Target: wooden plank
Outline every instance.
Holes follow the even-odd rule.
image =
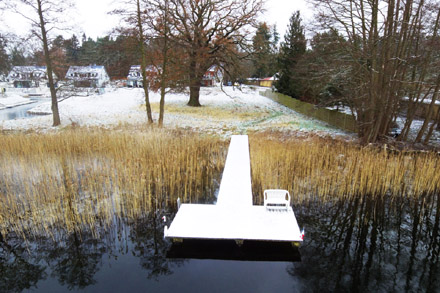
[[[252,205],[252,195],[251,174],[250,165],[249,144],[247,135],[232,135],[231,140],[225,165],[222,177],[217,200],[217,205],[226,205],[231,206],[244,205],[248,206]]]

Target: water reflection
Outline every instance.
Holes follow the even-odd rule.
[[[0,235],[0,292],[17,292],[34,287],[35,287],[39,280],[46,278],[45,270],[44,266],[35,261],[35,260],[29,252],[23,242],[16,239],[10,239],[7,243]]]
[[[221,292],[229,289],[263,291],[273,286],[281,290],[306,291],[407,291],[438,291],[440,287],[437,277],[439,273],[439,195],[424,195],[419,198],[405,197],[378,197],[364,196],[343,201],[337,200],[326,202],[311,200],[295,207],[298,221],[306,224],[306,241],[300,249],[301,262],[254,262],[203,260],[176,260],[166,258],[171,244],[163,238],[163,216],[172,217],[175,211],[162,208],[154,212],[147,212],[135,220],[116,217],[111,225],[106,224],[100,227],[98,218],[96,230],[76,229],[71,233],[56,230],[50,235],[34,235],[18,236],[11,233],[0,239],[0,292],[16,292],[25,290],[42,291],[88,290],[96,292],[106,292],[119,289],[164,291],[208,289],[206,282],[211,286],[210,290]]]
[[[49,100],[51,99],[44,98],[40,98],[38,99],[30,99],[34,102],[29,104],[28,104],[11,108],[4,109],[0,110],[0,120],[11,120],[23,118],[28,118],[35,117],[35,115],[31,114],[30,115],[27,111],[43,103],[51,101]],[[1,104],[1,99],[0,102]]]
[[[435,277],[439,268],[438,260],[439,196],[425,196],[416,199],[409,197],[401,198],[383,197],[375,198],[367,196],[346,201],[336,201],[325,204],[311,202],[298,208],[298,217],[300,222],[309,223],[307,240],[301,249],[302,263],[292,265],[288,270],[289,274],[296,277],[300,276],[311,290],[326,288],[332,291],[418,291],[438,291],[439,284]]]
[[[102,256],[108,249],[106,242],[100,239],[94,238],[91,234],[74,232],[55,242],[51,241],[45,241],[48,245],[42,245],[39,242],[39,249],[36,254],[43,258],[49,267],[51,272],[51,277],[56,278],[61,285],[66,287],[70,290],[76,290],[85,288],[96,283],[95,275],[99,270],[101,266],[101,260]]]
[[[133,251],[133,255],[139,258],[141,267],[148,272],[148,278],[157,280],[159,276],[172,274],[172,270],[171,266],[183,264],[183,261],[173,261],[172,263],[166,258],[166,254],[171,244],[163,238],[163,232],[164,224],[163,226],[161,218],[156,211],[155,213],[150,213],[147,217],[140,219],[133,223],[130,235],[130,239],[134,246]]]

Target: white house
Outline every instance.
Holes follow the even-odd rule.
[[[130,68],[127,78],[127,86],[130,87],[142,87],[142,79],[141,66],[139,65],[132,65]],[[158,69],[154,66],[149,64],[146,68],[146,74],[148,79],[150,80],[156,77],[158,73]]]
[[[75,87],[85,87],[89,88],[104,87],[110,80],[109,76],[106,71],[104,66],[94,65],[88,66],[70,66],[66,74],[66,79],[72,81]]]
[[[48,80],[47,74],[47,70],[46,66],[14,66],[10,72],[7,77],[7,81],[13,84],[14,88],[28,88],[39,87],[47,84]],[[56,76],[53,77],[56,79]]]

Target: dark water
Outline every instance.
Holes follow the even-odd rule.
[[[367,196],[345,201],[336,200],[324,203],[318,200],[313,200],[294,207],[299,224],[307,226],[305,242],[299,250],[302,260],[293,262],[273,261],[234,261],[226,260],[170,259],[166,257],[171,244],[163,239],[163,223],[160,217],[165,214],[172,218],[173,212],[169,210],[149,214],[135,221],[116,218],[110,228],[102,228],[93,235],[85,230],[67,234],[57,230],[52,237],[28,238],[28,245],[21,239],[10,234],[0,242],[0,292],[30,291],[41,292],[83,291],[90,292],[347,292],[435,292],[440,290],[439,273],[439,195],[414,199],[408,198],[392,199],[388,197],[373,199]]]
[[[42,103],[51,101],[50,100],[50,99],[43,98],[40,98],[36,99],[30,99],[34,102],[29,104],[28,104],[11,108],[7,108],[2,110],[0,110],[0,120],[12,120],[16,119],[34,117],[35,115],[27,113],[27,111],[33,108]]]

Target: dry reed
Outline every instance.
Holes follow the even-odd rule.
[[[436,168],[440,163],[440,157],[436,154],[428,154],[409,155],[404,153],[390,154],[385,150],[373,148],[362,148],[354,144],[326,140],[317,138],[309,140],[279,140],[269,139],[265,136],[256,135],[251,138],[251,156],[253,187],[256,203],[262,203],[261,193],[266,188],[281,188],[289,190],[294,196],[295,201],[300,202],[315,196],[322,200],[329,198],[344,198],[362,195],[379,196],[419,196],[440,191],[440,172]]]
[[[181,197],[183,202],[194,202],[203,201],[202,197],[214,197],[215,185],[211,183],[219,177],[225,160],[226,144],[220,140],[189,133],[154,130],[139,132],[109,132],[101,131],[91,132],[79,130],[48,135],[26,134],[2,135],[0,143],[0,230],[4,236],[9,230],[17,233],[42,231],[50,234],[52,229],[59,228],[69,231],[86,227],[93,231],[98,222],[102,225],[110,224],[115,216],[133,219],[170,204],[175,205],[177,197]]]
[[[203,136],[195,133],[153,129],[140,131],[116,130],[111,131],[97,130],[87,131],[79,129],[63,131],[57,134],[24,134],[0,135],[0,232],[4,235],[11,231],[24,236],[42,234],[50,235],[59,229],[70,231],[86,229],[99,234],[97,227],[105,227],[112,224],[115,218],[133,220],[168,206],[174,206],[178,196],[185,202],[213,202],[217,182],[223,169],[228,142],[216,137]],[[382,196],[418,196],[440,191],[440,172],[436,169],[439,164],[439,156],[428,154],[411,156],[403,154],[391,155],[382,150],[363,148],[345,143],[319,139],[297,140],[273,139],[264,133],[250,136],[253,189],[256,203],[262,203],[262,190],[269,188],[282,188],[290,191],[296,204],[315,196],[321,200],[352,197],[361,195]]]

